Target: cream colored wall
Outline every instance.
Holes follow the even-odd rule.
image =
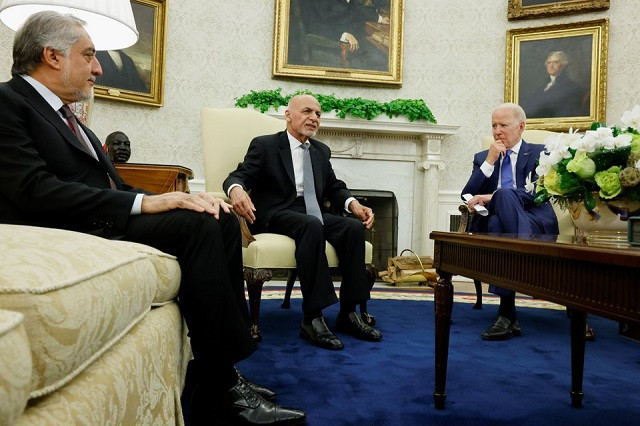
[[[458,190],[464,185],[471,168],[471,153],[480,149],[480,136],[490,133],[490,109],[503,100],[505,41],[506,29],[530,27],[610,17],[609,69],[607,97],[607,119],[616,123],[623,111],[640,101],[640,10],[635,1],[612,1],[609,11],[560,17],[510,22],[506,19],[507,0],[455,0],[439,1],[405,0],[404,55],[403,87],[399,89],[326,85],[270,79],[274,1],[252,0],[233,2],[218,0],[169,0],[164,107],[156,108],[96,99],[90,125],[101,139],[114,130],[121,130],[128,134],[133,144],[132,162],[169,163],[184,165],[194,170],[196,178],[204,179],[200,141],[199,116],[201,106],[232,107],[235,98],[251,90],[282,88],[286,93],[303,88],[345,96],[359,96],[385,101],[394,98],[423,98],[441,124],[462,125],[459,134],[445,141],[444,151],[448,164],[442,180],[441,190]],[[12,32],[0,23],[0,81],[10,79]]]

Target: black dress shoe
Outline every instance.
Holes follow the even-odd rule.
[[[306,423],[306,414],[300,410],[283,407],[268,401],[252,390],[250,386],[243,380],[238,380],[235,386],[226,392],[221,401],[203,399],[202,395],[192,403],[192,412],[189,421],[196,425],[298,425]],[[193,404],[198,401],[197,405]]]
[[[264,398],[269,401],[274,401],[277,397],[277,393],[271,389],[266,387],[250,381],[244,376],[240,372],[238,368],[234,366],[236,372],[238,376],[239,380],[243,381],[255,392]]]
[[[521,330],[519,325],[517,321],[512,321],[499,315],[495,322],[486,330],[480,336],[485,340],[507,340],[514,336],[517,336],[521,334]]]
[[[376,318],[372,315],[367,312],[362,312],[361,315],[361,317],[364,323],[372,327],[375,326],[376,322]]]
[[[300,337],[308,341],[313,345],[324,349],[337,350],[343,349],[343,343],[330,331],[322,317],[312,319],[311,324],[306,324],[302,321],[300,332]]]
[[[347,317],[339,314],[336,321],[336,331],[346,333],[360,340],[373,341],[379,341],[383,338],[381,332],[374,328],[364,323],[361,317],[354,312],[350,312]]]
[[[596,339],[596,334],[594,329],[587,323],[585,326],[585,341],[595,341]]]

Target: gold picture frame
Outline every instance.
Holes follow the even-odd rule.
[[[606,92],[609,19],[596,20],[532,28],[511,29],[507,31],[507,38],[505,69],[505,101],[520,104],[527,114],[527,127],[534,129],[542,129],[558,131],[565,131],[570,128],[585,130],[595,121],[606,121]],[[552,74],[555,74],[554,82],[550,84]]]
[[[555,0],[508,0],[508,12],[507,16],[509,20],[537,18],[558,15],[572,14],[586,12],[605,10],[609,9],[610,5],[610,0],[567,0],[561,1]]]
[[[322,0],[275,0],[275,12],[272,68],[272,77],[277,78],[304,79],[324,82],[349,83],[390,86],[402,86],[402,53],[404,0],[356,0],[344,5],[336,4],[331,7],[325,6]],[[342,21],[342,17],[352,15],[347,13],[341,13],[340,8],[361,8],[362,15],[371,20],[358,20],[354,28],[353,22]],[[356,42],[348,38],[350,27]],[[357,44],[358,48],[351,50]]]
[[[129,48],[116,51],[104,51],[95,53],[103,69],[103,75],[97,78],[94,93],[96,98],[102,98],[160,107],[163,103],[164,75],[167,15],[167,5],[166,0],[131,0],[133,12],[139,34],[138,42]]]

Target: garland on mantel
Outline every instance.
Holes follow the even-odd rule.
[[[422,99],[395,99],[389,102],[382,103],[378,101],[360,98],[338,98],[333,95],[326,95],[303,90],[287,95],[281,94],[282,89],[253,91],[236,99],[235,107],[246,108],[250,105],[264,113],[272,107],[276,109],[287,105],[291,97],[298,94],[311,94],[319,101],[322,111],[327,112],[333,110],[339,118],[345,119],[349,115],[370,120],[381,115],[385,115],[391,118],[399,116],[406,116],[411,123],[415,120],[423,120],[434,124],[438,123],[430,110]]]

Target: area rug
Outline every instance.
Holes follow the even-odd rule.
[[[336,352],[318,349],[301,340],[298,335],[301,316],[300,298],[293,298],[291,309],[280,309],[281,293],[267,290],[262,304],[261,321],[263,339],[257,352],[238,366],[252,380],[272,387],[279,392],[279,404],[306,410],[309,425],[638,425],[640,411],[640,344],[618,336],[617,323],[597,317],[589,317],[597,333],[597,341],[587,343],[584,379],[584,408],[571,408],[569,393],[571,383],[569,321],[564,310],[525,307],[518,301],[518,314],[524,335],[505,342],[484,342],[479,335],[494,319],[496,307],[489,304],[479,311],[471,309],[470,302],[456,300],[454,305],[448,368],[446,409],[441,411],[434,408],[432,396],[434,381],[434,332],[433,305],[428,292],[400,292],[417,300],[388,298],[375,292],[369,308],[376,316],[384,338],[380,343],[363,342],[340,334],[346,348]],[[337,313],[337,305],[324,311],[328,322],[331,326]]]

